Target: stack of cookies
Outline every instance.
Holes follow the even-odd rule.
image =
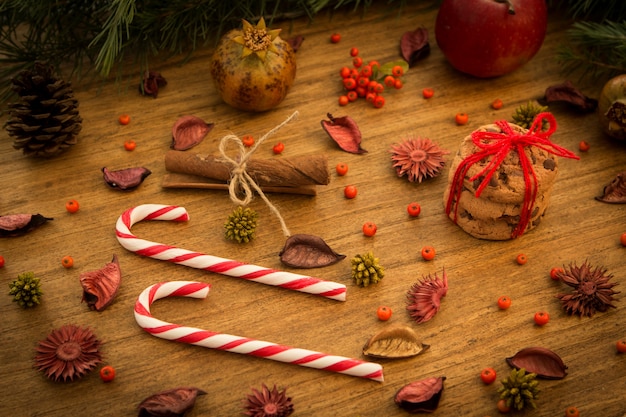
[[[450,218],[467,233],[477,238],[492,240],[506,240],[516,237],[513,233],[520,222],[520,216],[524,201],[527,184],[524,178],[519,156],[516,150],[511,150],[496,170],[478,198],[474,195],[484,179],[484,175],[472,181],[470,179],[482,170],[494,156],[488,156],[471,165],[465,175],[459,197],[453,186],[455,173],[464,159],[482,150],[472,142],[472,134],[464,139],[458,152],[451,163],[447,186],[444,196],[444,205]],[[549,204],[550,193],[557,174],[557,161],[556,156],[536,146],[526,146],[524,150],[531,164],[537,180],[537,193],[527,226],[519,235],[532,229],[539,224]],[[502,132],[499,126],[493,124],[479,127],[478,132]],[[525,134],[527,130],[515,124],[508,124],[515,134]]]

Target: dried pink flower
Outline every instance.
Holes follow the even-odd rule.
[[[36,350],[35,365],[37,369],[45,373],[47,377],[55,381],[69,382],[82,377],[95,368],[99,364],[103,362],[99,348],[101,343],[90,329],[79,327],[75,325],[65,325],[50,332],[45,340],[40,341]]]
[[[428,138],[412,137],[404,140],[402,143],[393,144],[390,151],[392,155],[393,166],[396,170],[398,177],[407,175],[410,182],[421,182],[426,179],[437,176],[445,163],[443,156],[449,154],[449,151],[441,149],[439,146]]]
[[[287,417],[293,413],[294,408],[290,397],[287,397],[285,393],[286,389],[279,391],[275,385],[271,390],[263,383],[261,391],[253,388],[253,394],[248,395],[245,401],[245,415],[255,417]]]
[[[412,318],[418,323],[423,323],[433,318],[440,308],[440,300],[447,294],[448,286],[447,276],[444,268],[442,280],[435,273],[434,277],[429,274],[417,282],[412,285],[407,294],[407,299],[408,303],[407,308]]]

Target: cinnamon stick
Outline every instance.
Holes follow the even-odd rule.
[[[266,159],[257,159],[251,158],[246,165],[246,171],[254,180],[260,186],[294,187],[306,185],[327,185],[330,181],[330,174],[328,167],[327,157],[323,155],[306,155],[308,156],[285,157]],[[231,179],[233,167],[227,162],[221,160],[219,156],[195,154],[183,151],[169,150],[165,156],[165,167],[169,172],[195,175],[226,182]]]

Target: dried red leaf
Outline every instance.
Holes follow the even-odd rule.
[[[410,67],[414,66],[418,61],[428,56],[430,52],[429,38],[427,29],[423,27],[420,27],[413,31],[407,31],[402,35],[400,43],[401,54],[404,59],[408,63]]]
[[[212,129],[215,125],[212,123],[207,123],[197,116],[187,115],[179,118],[175,123],[172,129],[172,141],[171,148],[177,150],[182,151],[187,150],[201,143],[206,136]]]
[[[339,146],[344,151],[356,154],[366,153],[367,151],[361,148],[360,146],[362,138],[360,130],[358,126],[354,120],[348,116],[334,118],[329,112],[327,116],[330,120],[322,120],[321,125],[326,132]]]
[[[53,220],[53,218],[47,218],[40,214],[12,214],[10,215],[0,216],[0,237],[16,237],[21,236],[42,225],[48,221]]]
[[[149,169],[142,167],[136,167],[113,171],[108,170],[105,166],[102,170],[104,179],[107,185],[108,185],[112,188],[126,191],[130,191],[138,187],[151,173]]]
[[[609,184],[604,187],[602,196],[595,197],[596,200],[607,203],[615,203],[619,204],[626,203],[626,171],[616,174],[616,176]]]
[[[197,396],[206,394],[206,392],[199,389],[191,387],[192,388],[177,388],[161,392],[153,395],[143,400],[139,406],[139,417],[181,417],[194,406]]]
[[[521,350],[511,357],[505,359],[511,367],[518,369],[524,368],[528,373],[535,373],[538,377],[546,379],[563,379],[567,374],[567,367],[563,362],[559,355],[549,349],[541,347],[530,347]]]
[[[313,268],[331,265],[345,258],[345,255],[338,254],[329,247],[323,239],[317,236],[306,234],[295,234],[288,238],[283,248],[279,254],[281,262],[288,266],[295,268]]]
[[[439,403],[443,389],[443,381],[447,378],[444,376],[440,377],[432,377],[410,383],[401,388],[396,394],[394,399],[396,404],[401,408],[409,412],[414,413],[425,412],[429,413],[435,411]]]
[[[305,38],[301,35],[297,35],[295,36],[290,38],[286,40],[286,41],[292,48],[294,52],[297,52],[301,46]]]
[[[167,81],[160,73],[152,71],[147,71],[143,77],[142,83],[139,88],[140,92],[144,95],[150,95],[156,99],[158,95],[159,88],[167,85]]]
[[[586,96],[569,81],[565,81],[564,83],[556,85],[550,86],[546,89],[543,101],[546,104],[558,102],[564,102],[576,109],[585,113],[594,112],[599,104],[597,100]]]
[[[91,310],[101,311],[111,304],[117,293],[121,283],[121,272],[117,255],[114,255],[112,261],[108,263],[102,268],[98,270],[81,273],[79,277],[80,282],[83,288],[83,294],[82,301],[86,302]]]

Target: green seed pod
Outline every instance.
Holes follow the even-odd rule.
[[[354,279],[357,285],[365,287],[369,285],[378,283],[384,276],[384,268],[379,263],[379,259],[374,257],[373,253],[370,252],[364,255],[357,255],[351,259],[352,278]]]
[[[9,294],[13,296],[13,301],[24,308],[31,308],[41,303],[40,302],[42,293],[40,286],[40,279],[35,277],[33,272],[26,272],[18,275],[17,279],[10,283],[9,284],[10,291]]]
[[[254,234],[257,226],[257,213],[252,209],[239,206],[229,216],[224,226],[225,228],[225,236],[227,239],[235,241],[239,243],[247,243],[254,238]]]

